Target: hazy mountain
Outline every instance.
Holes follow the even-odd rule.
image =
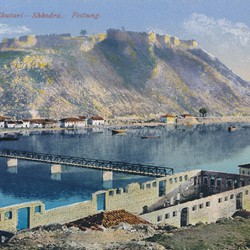
[[[207,107],[211,114],[243,115],[250,114],[250,85],[235,74],[217,59],[200,48],[195,41],[183,41],[168,35],[161,35],[113,30],[108,30],[106,34],[100,34],[82,37],[72,37],[68,35],[27,36],[16,39],[4,39],[0,47],[0,95],[1,113],[6,115],[60,117],[83,114],[99,114],[107,117],[113,115],[143,114],[156,113],[179,113],[186,112],[197,114],[200,107]]]

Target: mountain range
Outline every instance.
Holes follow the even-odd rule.
[[[87,115],[94,114],[106,117],[174,113],[174,114],[187,113],[198,115],[200,108],[205,107],[210,115],[250,115],[250,83],[243,80],[216,58],[205,51],[194,40],[184,41],[169,35],[161,35],[153,33],[125,31],[110,29],[105,33],[73,37],[69,34],[32,36],[25,36],[13,39],[4,39],[0,45],[0,114],[19,117],[52,117],[56,118],[77,115]]]

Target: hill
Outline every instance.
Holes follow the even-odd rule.
[[[196,114],[201,107],[207,107],[210,114],[231,115],[250,115],[250,85],[235,74],[217,59],[200,48],[195,41],[183,41],[168,35],[159,35],[152,33],[127,32],[118,30],[108,30],[107,33],[81,37],[72,37],[68,34],[20,37],[19,39],[4,39],[0,45],[0,101],[2,115],[29,117],[64,117],[68,115],[91,114],[102,115],[106,117],[137,114],[163,113],[180,113],[185,112]]]

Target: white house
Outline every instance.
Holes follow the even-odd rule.
[[[43,127],[46,128],[53,128],[60,127],[60,125],[58,121],[51,119],[45,119],[43,123]]]
[[[0,116],[0,128],[4,128],[5,126],[6,121],[11,120],[10,117],[2,116]]]
[[[168,114],[164,115],[163,114],[160,118],[160,122],[166,123],[169,124],[175,124],[176,120],[176,116]]]
[[[85,116],[84,119],[74,117],[70,117],[68,118],[64,118],[60,120],[61,124],[61,127],[66,128],[78,128],[85,127],[86,125],[86,120]]]
[[[30,126],[30,121],[31,120],[26,119],[22,120],[23,122],[23,128],[29,128]]]
[[[31,119],[30,122],[30,128],[43,128],[43,124],[45,120],[43,119]]]
[[[15,128],[16,121],[9,120],[11,121],[5,121],[5,127],[8,128]]]
[[[100,116],[93,116],[88,119],[88,124],[91,125],[95,126],[96,125],[104,125],[105,123],[104,118],[103,118]]]
[[[13,127],[18,128],[23,128],[23,121],[15,121],[15,126]]]
[[[0,128],[4,128],[5,126],[5,120],[2,120],[1,118],[0,123]]]

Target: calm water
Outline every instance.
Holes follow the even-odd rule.
[[[250,163],[250,125],[240,126],[238,130],[232,133],[227,132],[227,126],[215,125],[210,126],[185,127],[176,129],[172,127],[166,128],[162,127],[152,128],[129,129],[127,135],[118,135],[112,136],[111,131],[106,129],[102,131],[83,130],[79,131],[48,132],[23,134],[20,140],[15,142],[0,142],[0,148],[6,148],[30,151],[87,157],[97,159],[121,161],[173,167],[176,173],[193,169],[203,169],[238,173],[237,165]],[[103,188],[102,175],[101,171],[62,167],[61,175],[51,176],[49,164],[19,161],[17,168],[7,168],[6,159],[0,158],[0,207],[35,200],[40,200],[44,202],[47,209],[90,199],[92,193]],[[114,173],[113,187],[125,187],[128,183],[137,181],[142,182],[148,178]],[[146,135],[154,135],[161,137],[157,139],[140,139]]]

